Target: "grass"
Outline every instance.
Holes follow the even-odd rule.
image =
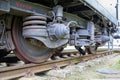
[[[120,50],[114,50],[114,53],[120,53]]]
[[[120,69],[120,60],[118,60],[115,64],[114,66],[113,64],[113,68],[118,69]]]

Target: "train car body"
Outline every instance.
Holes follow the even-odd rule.
[[[117,23],[117,19],[115,18],[95,0],[0,0],[0,56],[1,58],[8,54],[10,51],[14,51],[17,56],[22,60],[26,62],[40,63],[45,61],[50,57],[55,54],[56,54],[57,51],[61,50],[68,44],[75,46],[80,52],[80,53],[85,54],[85,50],[84,52],[81,48],[83,45],[89,54],[95,53],[98,47],[104,44],[111,39],[109,37],[112,33],[116,32]]]

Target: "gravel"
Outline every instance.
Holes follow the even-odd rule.
[[[31,79],[30,77],[30,79],[28,78],[25,79],[25,77],[18,80],[101,80],[96,78],[104,78],[107,76],[103,75],[102,75],[99,73],[95,71],[99,68],[103,68],[105,65],[109,65],[107,67],[110,65],[108,64],[112,62],[111,61],[112,58],[120,56],[120,54],[113,54],[111,55],[100,58],[95,59],[87,61],[87,62],[78,63],[77,65],[71,65],[61,69],[53,70],[48,71],[45,75],[40,77],[41,76],[35,76],[35,77]],[[100,79],[103,80],[105,79]],[[115,80],[117,80],[116,78]]]

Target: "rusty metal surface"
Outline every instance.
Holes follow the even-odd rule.
[[[59,59],[60,60],[49,61],[39,64],[31,64],[33,63],[29,64],[26,64],[18,66],[14,66],[8,67],[0,68],[0,79],[4,80],[7,79],[12,79],[17,77],[24,76],[27,71],[33,71],[31,72],[36,73],[46,71],[51,69],[55,66],[53,65],[57,65],[59,67],[66,66],[70,64],[71,63],[75,63],[73,64],[78,63],[84,61],[82,62],[87,61],[88,61],[88,60],[100,57],[108,55],[114,53],[111,51],[106,51],[104,52],[100,52],[100,54],[92,54],[84,56],[80,56],[72,57],[71,59],[71,57]]]

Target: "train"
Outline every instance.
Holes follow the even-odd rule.
[[[41,63],[48,60],[50,57],[58,53],[58,51],[62,51],[68,44],[74,46],[80,53],[81,54],[85,55],[86,53],[90,54],[94,54],[96,51],[98,47],[103,45],[110,40],[110,36],[117,31],[118,20],[111,15],[104,7],[99,4],[97,0],[0,0],[0,59],[1,59],[13,51],[14,53],[18,58],[26,63]],[[85,50],[81,48],[84,46]]]

